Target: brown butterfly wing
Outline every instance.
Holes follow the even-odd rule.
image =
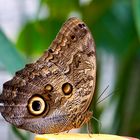
[[[91,34],[89,30],[85,24],[80,20],[76,18],[70,18],[62,27],[56,38],[50,46],[49,50],[45,52],[43,56],[36,62],[32,64],[28,64],[24,69],[16,73],[13,79],[5,83],[3,87],[3,92],[0,98],[0,100],[5,105],[0,107],[2,112],[3,117],[9,122],[20,128],[26,129],[36,133],[56,133],[72,129],[73,128],[77,128],[81,126],[90,119],[91,113],[87,110],[90,104],[92,99],[95,87],[96,75],[96,66],[95,45]]]
[[[78,97],[77,101],[78,100],[81,100],[80,105],[80,110],[83,112],[87,110],[92,99],[94,91],[96,79],[96,65],[95,46],[94,41],[90,32],[86,25],[80,20],[76,18],[70,18],[64,25],[62,28],[54,41],[51,46],[51,50],[53,51],[54,59],[55,59],[56,56],[56,62],[55,61],[54,62],[64,74],[70,81],[76,91],[74,93],[75,97],[73,96],[74,99]]]

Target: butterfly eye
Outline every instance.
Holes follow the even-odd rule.
[[[53,89],[52,85],[48,84],[45,86],[45,91],[49,92],[53,90]]]
[[[64,83],[62,86],[62,90],[65,95],[68,95],[72,93],[73,88],[71,84],[69,83]]]
[[[29,113],[36,116],[41,115],[45,112],[48,111],[48,105],[42,97],[38,96],[34,96],[30,98],[28,104],[28,109]]]

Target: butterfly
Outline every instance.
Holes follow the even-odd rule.
[[[35,62],[30,64],[26,64],[22,70],[16,72],[14,77],[10,80],[3,84],[3,90],[0,96],[0,103],[1,101],[0,110],[1,114],[5,119],[5,120],[19,128],[27,130],[36,133],[40,134],[49,133],[57,133],[81,127],[90,120],[92,116],[92,112],[89,111],[89,107],[91,103],[93,96],[95,88],[96,78],[96,59],[95,44],[92,36],[88,28],[85,23],[76,17],[71,17],[73,18],[68,19],[61,28],[53,42],[51,44],[48,50]]]

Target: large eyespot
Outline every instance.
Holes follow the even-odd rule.
[[[33,115],[38,116],[44,114],[46,112],[48,112],[49,108],[48,104],[46,103],[44,99],[40,96],[36,95],[37,96],[34,96],[29,99],[28,106],[27,105],[29,113]]]
[[[69,83],[64,83],[62,86],[62,90],[65,95],[70,95],[72,92],[73,88],[71,84]]]

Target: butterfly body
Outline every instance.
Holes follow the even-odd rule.
[[[3,91],[0,97],[0,102],[2,102],[4,106],[0,106],[1,114],[7,121],[20,128],[41,134],[48,133],[57,133],[81,127],[85,123],[89,121],[92,115],[92,113],[88,111],[89,106],[93,97],[95,87],[96,77],[96,66],[95,45],[91,34],[89,30],[85,24],[80,20],[76,18],[70,18],[62,27],[59,32],[55,39],[50,46],[49,50],[48,50],[34,63],[25,65],[25,68],[17,72],[11,81],[6,82],[3,86]]]

